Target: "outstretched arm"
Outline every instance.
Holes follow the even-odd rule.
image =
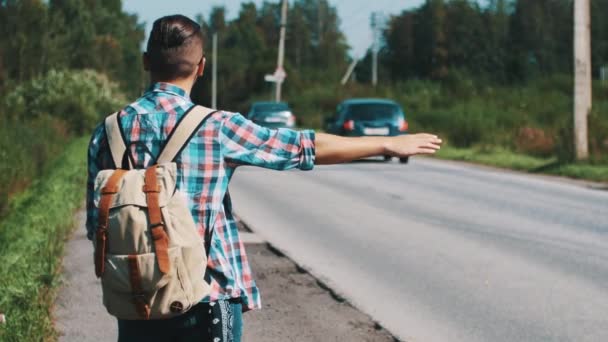
[[[437,136],[429,134],[414,134],[391,137],[343,137],[322,133],[318,133],[315,140],[316,158],[314,163],[318,165],[342,163],[367,157],[383,155],[388,155],[396,157],[403,157],[420,154],[433,154],[439,149],[442,142]]]
[[[227,161],[235,165],[251,165],[280,170],[296,168],[304,170],[311,170],[315,164],[336,164],[373,156],[388,155],[398,157],[403,157],[419,154],[432,154],[440,148],[441,140],[437,136],[429,134],[413,134],[391,137],[343,137],[310,131],[299,132],[288,129],[271,130],[257,125],[239,114],[231,113],[224,113],[225,116],[220,131],[220,140],[222,144],[222,155]]]

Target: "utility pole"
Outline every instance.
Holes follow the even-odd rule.
[[[376,86],[378,82],[378,56],[380,49],[381,31],[384,29],[385,23],[383,14],[380,12],[373,12],[371,15],[371,25],[373,37],[372,50],[372,82],[373,86]]]
[[[213,32],[213,44],[212,42],[213,48],[212,57],[213,61],[212,62],[212,108],[217,110],[217,69],[218,59],[217,55],[218,45],[218,34]]]
[[[378,63],[379,41],[379,13],[374,11],[371,15],[371,26],[373,35],[372,52],[372,85],[375,87],[378,81]]]
[[[344,76],[341,81],[341,85],[345,85],[348,81],[358,62],[358,58],[354,58],[352,62],[349,66]]]
[[[285,37],[287,20],[287,14],[288,4],[287,0],[282,0],[281,18],[280,35],[278,54],[277,69],[275,75],[281,76],[282,74],[283,77],[277,77],[276,84],[276,89],[275,98],[276,102],[281,102],[281,90],[284,79],[284,70],[283,66],[284,62]]]
[[[588,125],[587,121],[589,112],[592,106],[591,48],[590,21],[590,4],[589,0],[574,0],[574,69],[574,137],[576,160],[583,160],[587,159],[589,154],[588,147]]]

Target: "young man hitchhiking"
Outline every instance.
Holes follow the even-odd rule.
[[[431,154],[438,150],[441,140],[431,134],[417,134],[395,137],[346,138],[306,131],[299,132],[287,129],[272,130],[258,126],[237,113],[210,110],[194,105],[188,96],[193,84],[204,72],[203,36],[199,25],[184,16],[174,15],[155,20],[144,57],[144,68],[150,72],[151,85],[141,97],[96,128],[88,149],[87,222],[88,238],[94,241],[96,274],[102,279],[105,304],[109,312],[118,318],[119,341],[241,341],[243,312],[261,307],[260,296],[235,222],[227,187],[238,165],[249,165],[278,170],[294,169],[311,170],[314,165],[339,163],[376,155],[408,156],[418,154]],[[135,233],[139,221],[144,222],[143,232]],[[187,209],[180,215],[174,214],[182,204]],[[189,265],[190,260],[198,260],[206,265]],[[179,230],[181,223],[191,231]],[[192,304],[181,297],[195,299]],[[123,246],[127,251],[117,252]],[[139,252],[127,252],[139,248]]]

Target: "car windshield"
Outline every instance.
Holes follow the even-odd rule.
[[[254,113],[252,119],[255,120],[278,120],[283,121],[288,120],[289,115],[290,116],[289,112],[270,112],[266,113]]]
[[[357,104],[349,105],[348,108],[349,117],[355,120],[370,121],[378,119],[394,119],[398,117],[400,113],[400,109],[397,105],[389,104],[369,103],[364,104]]]
[[[266,103],[264,104],[258,104],[254,105],[253,110],[256,114],[259,113],[268,113],[284,111],[288,111],[289,107],[284,103]]]

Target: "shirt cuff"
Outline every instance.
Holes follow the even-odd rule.
[[[300,131],[301,136],[300,139],[300,144],[301,148],[299,164],[299,169],[304,170],[311,170],[314,168],[315,160],[315,131],[311,130]]]

